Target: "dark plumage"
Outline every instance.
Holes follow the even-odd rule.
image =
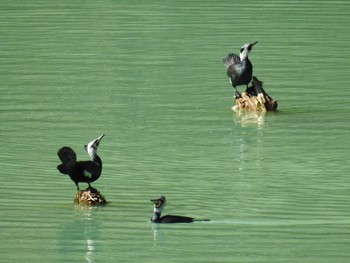
[[[194,220],[194,218],[182,216],[174,215],[166,215],[156,220],[152,220],[152,222],[157,223],[192,223]]]
[[[253,67],[248,57],[248,55],[252,48],[257,42],[253,42],[255,43],[250,43],[246,44],[241,48],[239,56],[232,53],[222,60],[227,70],[227,75],[230,79],[231,84],[235,88],[236,92],[238,92],[236,87],[242,85],[248,85],[252,78],[253,71]]]
[[[85,146],[85,148],[91,159],[87,161],[77,161],[76,153],[71,148],[66,146],[61,148],[57,154],[62,163],[57,166],[57,168],[60,172],[60,173],[69,175],[72,181],[76,184],[77,190],[79,190],[79,183],[82,182],[87,183],[89,187],[88,189],[93,189],[90,184],[95,181],[100,177],[102,170],[102,162],[101,158],[97,154],[97,149],[101,140],[105,136],[102,135],[96,139],[95,139]]]
[[[166,198],[162,194],[159,198],[150,200],[154,203],[154,210],[152,215],[151,220],[154,223],[190,223],[196,221],[210,221],[208,220],[198,220],[191,217],[182,216],[174,215],[166,215],[162,217],[161,216],[162,211],[164,208],[166,202]]]

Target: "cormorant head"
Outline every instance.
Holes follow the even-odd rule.
[[[91,158],[92,159],[94,159],[96,155],[98,146],[99,146],[100,142],[105,135],[103,133],[102,135],[98,137],[99,138],[93,140],[83,147],[85,147],[85,149]]]
[[[165,196],[161,195],[159,198],[155,199],[151,199],[150,201],[154,203],[154,204],[155,210],[156,208],[159,212],[163,212],[162,211],[165,205],[166,201],[166,200]]]
[[[248,43],[243,45],[240,51],[240,59],[241,61],[247,58],[249,53],[252,49],[253,46],[257,43],[259,42],[257,41],[253,42],[255,43]]]

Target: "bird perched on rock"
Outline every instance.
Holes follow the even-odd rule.
[[[80,189],[78,185],[81,181],[88,184],[87,190],[97,190],[91,187],[91,183],[95,181],[100,177],[102,170],[102,162],[101,158],[97,154],[97,149],[99,145],[101,140],[105,136],[103,134],[86,145],[85,144],[85,149],[92,160],[82,161],[77,161],[76,154],[72,148],[65,146],[59,149],[57,154],[62,163],[56,166],[60,173],[69,175],[71,179],[75,184],[79,192]]]
[[[244,85],[248,86],[248,85],[252,79],[253,67],[248,57],[249,52],[253,49],[253,46],[258,42],[244,44],[241,49],[239,56],[235,54],[231,53],[225,58],[224,57],[223,62],[227,70],[227,74],[233,87],[236,91],[240,98],[240,94],[237,89],[237,86]]]

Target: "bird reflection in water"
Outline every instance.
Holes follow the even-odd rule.
[[[61,254],[68,258],[71,257],[80,258],[79,262],[83,262],[85,261],[89,263],[94,262],[94,255],[98,249],[98,246],[96,246],[96,240],[100,240],[99,239],[100,232],[99,231],[101,224],[100,220],[95,220],[96,213],[100,208],[96,207],[92,207],[77,205],[75,205],[71,214],[67,215],[64,221],[60,221],[62,224],[58,227],[62,230],[60,239],[60,248],[59,250]]]
[[[151,225],[153,233],[153,240],[154,246],[158,246],[156,245],[162,244],[163,239],[160,231],[160,226],[159,224],[151,223]]]
[[[96,209],[100,209],[98,207],[94,207],[77,205],[75,207],[76,213],[76,217],[74,223],[75,232],[75,238],[77,242],[82,241],[85,243],[86,249],[84,249],[86,262],[90,263],[94,262],[93,258],[94,252],[96,249],[95,241],[98,237],[99,221],[94,220],[93,216]]]
[[[234,111],[236,118],[235,117],[235,122],[239,123],[242,127],[255,126],[256,126],[260,129],[263,129],[265,124],[265,116],[266,112],[258,111],[257,112],[244,110],[236,109]]]
[[[86,258],[87,262],[91,263],[93,262],[92,257],[93,256],[94,244],[93,240],[89,239],[87,241],[87,247]]]

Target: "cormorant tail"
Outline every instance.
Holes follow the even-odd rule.
[[[212,221],[209,219],[195,219],[192,221],[197,222],[203,222]]]

